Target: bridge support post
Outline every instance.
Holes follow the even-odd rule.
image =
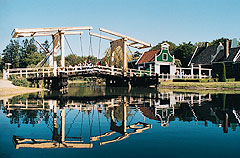
[[[122,40],[122,45],[123,59],[123,68],[124,76],[128,75],[127,74],[128,64],[127,59],[127,55],[126,44],[127,40],[128,39],[124,38]]]
[[[60,33],[60,39],[61,53],[61,67],[64,68],[65,66],[65,60],[64,47],[64,34],[62,33]]]
[[[52,58],[52,62],[50,66],[53,66],[54,70],[53,71],[54,76],[57,76],[57,62],[56,58],[57,54],[57,46],[59,39],[59,35],[57,32],[56,34],[52,36],[53,42],[53,49]]]

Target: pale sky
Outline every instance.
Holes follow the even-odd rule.
[[[240,0],[0,0],[0,54],[11,39],[11,34],[14,28],[30,28],[53,27],[88,26],[94,26],[92,32],[98,33],[100,27],[132,37],[155,45],[164,40],[168,40],[178,44],[184,42],[211,41],[215,39],[223,37],[240,39],[240,18],[239,14],[240,4]],[[79,36],[69,36],[68,39],[74,52],[80,56],[80,51]],[[88,55],[89,41],[88,31],[84,31],[83,40],[84,55]],[[94,55],[97,56],[98,54],[99,39],[92,37]],[[104,52],[109,46],[109,41],[102,40],[101,49],[101,56],[103,56]],[[42,42],[47,38],[43,38],[35,38]],[[70,52],[66,45],[66,52]],[[18,40],[23,40],[23,37]]]

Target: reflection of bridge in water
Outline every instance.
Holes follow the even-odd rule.
[[[240,122],[239,111],[239,106],[230,106],[229,101],[235,100],[239,95],[230,95],[230,96],[222,94],[218,95],[211,95],[172,93],[149,93],[148,95],[142,96],[124,96],[120,97],[116,96],[109,96],[83,97],[75,97],[69,96],[51,99],[51,97],[38,98],[34,97],[33,98],[29,97],[25,99],[16,100],[12,99],[4,101],[3,106],[8,117],[9,117],[13,120],[17,112],[28,111],[45,111],[42,115],[36,116],[43,119],[51,114],[52,118],[52,121],[46,121],[52,125],[52,139],[27,139],[23,137],[13,136],[13,138],[16,148],[20,148],[24,147],[29,148],[93,148],[93,141],[101,145],[123,140],[134,134],[141,133],[145,130],[152,128],[152,125],[144,122],[137,121],[134,123],[128,122],[130,116],[129,113],[129,109],[133,108],[137,111],[142,114],[142,117],[160,121],[161,126],[165,127],[169,126],[169,123],[177,118],[181,121],[195,121],[200,125],[202,121],[206,127],[209,121],[223,128],[224,133],[228,132],[228,127],[231,127],[234,131]],[[94,116],[94,111],[97,111],[97,114],[105,114],[104,117],[109,118],[110,131],[106,131],[104,134],[94,135],[96,136],[90,135],[89,142],[84,142],[82,136],[72,137],[68,136],[69,132],[65,132],[65,123],[69,110],[77,110],[80,114],[89,116],[89,127]],[[33,124],[38,122],[36,118]],[[107,136],[111,139],[106,140]],[[60,126],[58,123],[60,119]],[[112,136],[117,135],[116,138]]]
[[[53,123],[52,135],[52,139],[44,139],[26,138],[17,136],[13,136],[13,141],[17,149],[20,148],[93,148],[93,142],[98,141],[104,137],[110,136],[116,133],[120,133],[121,135],[114,138],[115,139],[104,141],[100,141],[99,145],[102,145],[122,140],[127,138],[131,135],[141,133],[145,130],[152,128],[151,124],[140,122],[135,123],[127,125],[127,102],[126,97],[121,98],[111,99],[111,101],[102,102],[98,102],[94,104],[89,103],[85,103],[73,102],[73,100],[69,101],[63,106],[59,106],[57,100],[47,100],[47,101],[43,99],[35,100],[28,99],[24,101],[20,101],[16,103],[11,103],[11,101],[4,102],[4,106],[7,111],[12,112],[15,110],[20,110],[35,111],[42,110],[54,113],[52,114],[53,118],[52,125]],[[110,130],[112,131],[96,136],[89,137],[90,143],[84,143],[82,136],[78,137],[68,137],[65,131],[65,121],[67,113],[65,109],[75,110],[79,110],[82,114],[86,113],[93,118],[94,111],[98,111],[100,113],[104,110],[109,111],[110,115]],[[116,120],[114,114],[114,109],[116,106],[120,108],[122,112],[122,120],[120,126]],[[58,128],[58,119],[60,119],[61,124]],[[65,139],[78,139],[69,141]],[[8,113],[8,116],[12,117],[13,115],[10,116],[11,113]],[[60,115],[58,117],[58,111],[60,111]]]

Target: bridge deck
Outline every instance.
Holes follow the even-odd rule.
[[[126,77],[134,77],[132,76],[139,77],[143,77],[144,75],[153,77],[157,75],[154,71],[141,70],[135,69],[129,69],[125,72],[120,68],[111,67],[107,66],[76,66],[72,67],[68,67],[64,68],[64,69],[59,67],[55,71],[54,68],[52,67],[30,68],[23,68],[9,69],[6,71],[4,75],[6,79],[10,76],[14,75],[22,77],[29,79],[36,79],[51,78],[56,77],[53,72],[56,71],[57,77],[61,72],[66,73],[68,77],[83,76],[97,76],[101,77],[102,74],[103,78],[105,76],[112,76],[119,77],[124,75]],[[166,80],[178,78],[199,78],[198,74],[193,76],[191,75],[175,75],[165,74],[161,74],[157,76],[159,76],[159,80]],[[202,75],[201,78],[209,78],[212,76]]]

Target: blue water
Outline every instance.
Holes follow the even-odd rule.
[[[134,157],[194,157],[239,158],[240,133],[239,124],[239,103],[235,99],[239,97],[238,95],[210,94],[201,95],[201,100],[198,104],[199,94],[167,92],[163,93],[144,89],[128,92],[124,89],[108,89],[100,87],[95,88],[89,87],[73,87],[70,92],[61,96],[48,94],[34,94],[17,97],[8,100],[8,107],[6,101],[2,101],[0,115],[0,158],[32,157],[36,158],[59,157]],[[142,129],[143,124],[151,126],[140,133],[133,129],[128,129],[122,133],[123,124],[122,122],[125,117],[126,122],[126,127],[140,122],[139,129]],[[17,104],[22,103],[21,107],[23,107],[27,100],[29,101],[28,108],[35,107],[33,101],[39,100],[38,108],[43,107],[40,101],[44,100],[46,109],[42,110],[31,110],[21,109]],[[95,141],[90,140],[90,137],[102,135],[105,133],[114,131],[113,126],[119,129],[109,136],[104,136]],[[63,106],[71,103],[77,104],[87,107],[80,109],[71,109],[70,106]],[[65,140],[61,142],[61,124],[65,122]],[[52,101],[56,101],[56,124],[54,122],[54,107],[46,105],[52,104]],[[92,148],[83,148],[77,147],[81,143],[92,144]],[[68,141],[75,141],[76,146],[72,145],[66,145]],[[115,126],[111,123],[111,112],[113,115]],[[18,138],[18,143],[14,144],[13,140],[15,136]],[[53,145],[46,145],[46,141],[56,143]],[[125,134],[126,138],[116,141],[112,140],[123,137]],[[65,121],[62,120],[62,113],[65,113]],[[58,148],[59,144],[66,144],[62,148]],[[88,96],[98,96],[93,100]],[[114,102],[114,107],[110,104],[110,100]],[[124,106],[126,109],[126,118],[124,115]],[[100,145],[108,141],[114,141],[103,145]],[[82,95],[74,95],[80,91]],[[181,97],[186,99],[178,101]],[[31,141],[25,141],[28,137]],[[46,140],[42,143],[38,140]],[[53,129],[56,125],[55,134]],[[161,112],[168,111],[168,114]],[[195,103],[190,104],[191,100]],[[86,96],[84,91],[88,92]],[[92,109],[87,111],[86,108]]]

